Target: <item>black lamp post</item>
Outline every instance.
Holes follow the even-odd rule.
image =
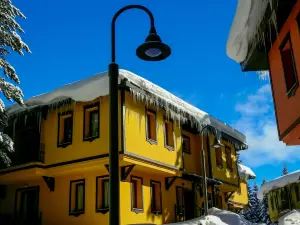
[[[114,16],[112,20],[111,27],[111,62],[108,69],[109,75],[109,84],[110,106],[110,138],[109,142],[110,146],[109,159],[109,173],[110,177],[109,182],[109,205],[110,209],[109,218],[109,225],[119,225],[120,215],[119,192],[119,153],[118,144],[119,140],[118,135],[118,82],[119,70],[118,65],[115,61],[115,24],[117,19],[119,15],[126,11],[130,9],[140,9],[146,12],[150,18],[150,29],[149,34],[144,43],[137,48],[136,53],[139,58],[148,61],[159,61],[167,58],[171,53],[170,47],[163,43],[162,43],[160,38],[157,34],[154,24],[154,18],[151,12],[146,8],[142,6],[138,5],[130,5],[120,9]]]
[[[218,133],[216,129],[208,124],[201,129],[200,134],[202,139],[201,140],[201,155],[202,173],[202,183],[204,202],[204,214],[205,216],[208,215],[208,206],[207,181],[206,171],[205,160],[204,141],[204,137],[203,139],[204,133],[203,135],[204,130],[208,128],[212,128],[215,132],[215,138],[214,143],[212,146],[212,147],[217,148],[219,148],[223,146],[220,141],[218,137]]]

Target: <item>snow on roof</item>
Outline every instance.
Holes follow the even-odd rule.
[[[235,15],[227,41],[226,50],[228,57],[229,57],[239,63],[243,62],[246,59],[250,45],[254,40],[256,36],[257,39],[257,31],[265,13],[268,4],[270,0],[238,0],[238,3]]]
[[[251,170],[252,169],[242,164],[238,164],[238,169],[240,177],[246,179],[254,179],[256,177],[255,173]]]
[[[220,131],[223,132],[237,140],[240,144],[235,147],[247,148],[246,138],[243,134],[226,124],[220,121],[201,110],[186,102],[160,87],[145,79],[129,71],[120,69],[119,72],[119,83],[125,79],[138,88],[131,88],[130,90],[134,97],[138,100],[144,101],[148,104],[154,104],[165,109],[166,109],[168,116],[181,122],[188,120],[198,128],[208,124],[215,127]],[[23,107],[16,104],[7,108],[7,112],[11,115],[37,107],[54,104],[61,101],[69,99],[79,102],[84,102],[91,101],[99,97],[109,95],[109,79],[107,71],[85,79],[62,86],[50,92],[33,97],[25,101],[26,106]]]
[[[289,174],[276,178],[270,181],[263,184],[258,193],[258,198],[261,199],[263,198],[264,194],[266,194],[272,190],[283,187],[289,184],[296,183],[300,182],[300,170],[297,170],[297,171],[289,173]]]
[[[300,211],[298,210],[293,210],[285,214],[278,219],[279,225],[300,225]]]

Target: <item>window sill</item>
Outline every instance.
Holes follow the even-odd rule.
[[[289,98],[295,95],[296,91],[297,90],[299,86],[298,82],[296,83],[295,83],[291,89],[286,93],[287,97]]]
[[[142,209],[132,208],[132,211],[136,213],[136,214],[143,213],[145,211]]]
[[[84,211],[73,211],[69,213],[70,216],[74,216],[77,217],[82,214],[84,214]]]
[[[84,137],[83,141],[87,141],[91,142],[94,141],[94,140],[99,138],[99,134],[98,136]]]
[[[99,208],[101,209],[96,209],[97,214],[98,212],[103,214],[107,214],[105,213],[109,212],[109,208]]]
[[[216,166],[220,169],[223,169],[223,166],[219,165]]]
[[[174,147],[166,145],[165,144],[165,148],[169,150],[170,151],[174,151]]]
[[[152,211],[151,212],[151,213],[157,216],[162,215],[162,213],[163,212],[154,210]]]
[[[67,142],[65,143],[61,143],[56,146],[60,148],[65,148],[73,143],[71,142]]]
[[[191,152],[186,150],[183,150],[184,153],[191,155]]]
[[[231,173],[233,172],[233,169],[226,168],[228,169],[225,169]]]
[[[155,140],[153,140],[149,138],[147,138],[147,141],[152,145],[157,145],[157,141]]]

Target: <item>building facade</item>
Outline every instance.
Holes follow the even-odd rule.
[[[279,139],[287,145],[300,145],[300,107],[299,103],[300,99],[299,83],[300,79],[300,0],[272,0],[270,1],[261,1],[253,2],[253,7],[251,7],[248,20],[249,21],[248,32],[246,32],[246,26],[242,24],[241,12],[247,10],[248,4],[244,3],[239,6],[233,23],[227,45],[227,52],[228,56],[240,63],[243,71],[269,71],[275,109]],[[239,36],[242,41],[237,46],[235,41]],[[237,50],[241,49],[242,55]]]
[[[261,188],[258,196],[261,198],[266,197],[268,202],[268,209],[271,221],[276,222],[282,217],[283,217],[294,210],[300,210],[300,185],[299,181],[300,171],[295,171],[295,172],[285,175],[265,183]]]
[[[12,166],[0,169],[0,213],[1,221],[7,221],[7,224],[41,224],[45,225],[56,224],[108,224],[109,204],[109,158],[109,98],[107,94],[108,73],[104,73],[58,88],[52,92],[28,99],[25,107],[14,106],[8,109],[10,116],[9,126],[4,130],[15,141],[15,152],[10,155]],[[198,129],[192,122],[196,112],[213,126],[220,130],[224,148],[213,149],[214,133],[208,129],[204,136],[204,146],[206,154],[206,167],[208,179],[209,205],[227,209],[229,197],[244,184],[240,181],[236,157],[236,151],[247,149],[245,136],[227,125],[177,98],[168,92],[128,71],[120,70],[119,103],[119,122],[120,192],[120,224],[147,223],[161,224],[191,219],[203,214],[202,174],[200,157],[201,137]],[[179,102],[183,109],[192,108],[186,111],[178,111]],[[168,102],[168,108],[162,102]],[[144,85],[137,85],[142,80]]]

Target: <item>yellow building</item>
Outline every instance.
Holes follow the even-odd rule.
[[[283,217],[294,209],[299,210],[300,208],[300,184],[299,182],[300,172],[299,170],[288,174],[272,180],[263,184],[260,190],[259,189],[258,197],[262,199],[265,196],[268,202],[268,209],[271,222],[277,222],[281,216]]]
[[[247,181],[250,179],[254,179],[256,176],[252,170],[248,167],[242,164],[238,164],[238,168],[240,180],[240,186],[237,191],[233,192],[228,202],[228,208],[230,211],[237,212],[237,213],[241,210],[248,207],[248,199],[249,201],[248,194],[248,190],[247,185],[248,185]]]
[[[5,131],[14,139],[16,152],[11,154],[12,164],[9,168],[0,169],[0,221],[25,221],[31,224],[55,225],[88,224],[108,224],[109,205],[108,190],[109,168],[108,164],[109,148],[109,117],[108,77],[106,72],[81,81],[69,84],[50,92],[27,100],[25,107],[13,106],[8,109],[10,117],[9,125]],[[236,130],[176,97],[170,93],[146,80],[128,71],[120,70],[119,101],[119,119],[120,159],[120,186],[121,224],[144,223],[160,224],[190,219],[202,215],[203,201],[200,153],[201,139],[198,130],[205,124],[215,127],[221,132],[223,147],[219,149],[212,148],[214,137],[211,131],[205,132],[204,141],[208,177],[209,205],[227,209],[227,203],[231,193],[239,190],[240,184],[235,151],[247,149],[245,136]]]

